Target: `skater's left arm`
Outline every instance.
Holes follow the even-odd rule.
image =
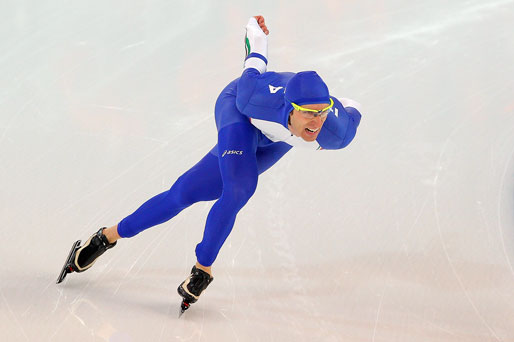
[[[246,26],[245,45],[246,55],[244,65],[244,69],[243,76],[248,69],[255,69],[261,74],[267,71],[267,57],[268,47],[267,36],[269,32],[262,16],[255,16],[250,18]]]
[[[245,44],[246,54],[243,72],[238,82],[238,91],[236,99],[236,105],[242,113],[255,89],[262,74],[266,72],[267,68],[267,51],[268,49],[267,36],[269,32],[262,16],[256,16],[250,18],[246,26]]]
[[[323,149],[341,149],[347,146],[354,138],[361,119],[361,106],[358,102],[348,99],[343,98],[339,100],[333,96],[334,106],[333,111],[328,116],[317,139],[318,142]]]

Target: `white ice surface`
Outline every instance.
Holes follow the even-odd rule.
[[[148,1],[6,1],[0,3],[0,341],[305,341],[514,342],[514,1],[245,1]],[[265,14],[269,29],[269,69],[280,71],[318,70],[335,96],[354,99],[363,104],[363,119],[353,144],[341,151],[292,151],[260,178],[257,192],[237,218],[236,225],[214,266],[215,280],[198,303],[179,320],[177,286],[189,272],[211,203],[198,203],[170,221],[118,244],[85,273],[69,275],[62,285],[54,283],[72,242],[87,237],[102,226],[115,224],[150,197],[169,188],[175,179],[215,145],[214,102],[220,90],[242,72],[244,27],[250,15]]]

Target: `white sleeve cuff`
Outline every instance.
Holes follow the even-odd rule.
[[[361,107],[362,107],[360,103],[356,101],[346,98],[340,98],[339,100],[344,107],[350,107],[354,108],[361,113]]]
[[[252,57],[248,59],[247,59],[244,64],[244,70],[251,68],[257,69],[261,74],[267,71],[267,66],[265,62],[261,59],[256,57]]]

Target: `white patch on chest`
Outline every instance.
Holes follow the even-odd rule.
[[[279,123],[263,120],[255,119],[251,118],[251,123],[265,135],[269,139],[274,142],[284,142],[292,146],[315,150],[320,149],[320,146],[317,141],[308,142],[299,137],[292,135],[290,131]]]

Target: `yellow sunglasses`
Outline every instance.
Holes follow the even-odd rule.
[[[292,102],[291,103],[294,108],[295,109],[299,111],[304,117],[309,118],[314,118],[319,116],[323,118],[327,116],[331,111],[334,104],[334,103],[331,97],[330,100],[330,105],[327,107],[323,109],[319,110],[315,110],[302,107]]]

